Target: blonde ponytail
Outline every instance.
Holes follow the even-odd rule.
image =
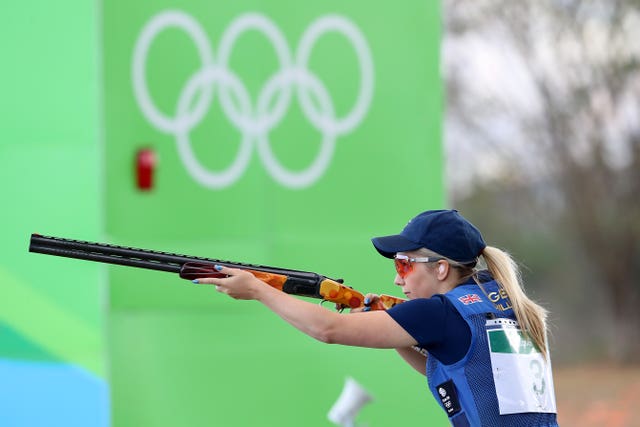
[[[488,246],[483,250],[482,255],[489,271],[493,277],[505,291],[509,298],[517,320],[523,332],[529,336],[529,337],[540,350],[546,359],[548,356],[546,325],[547,311],[529,298],[523,290],[521,278],[518,266],[508,253],[494,247]]]

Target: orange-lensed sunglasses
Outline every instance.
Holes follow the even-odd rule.
[[[414,268],[413,263],[427,263],[436,262],[445,258],[439,257],[425,257],[411,258],[405,255],[394,255],[394,262],[396,271],[399,276],[404,279],[412,272]]]

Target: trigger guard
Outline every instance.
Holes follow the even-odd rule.
[[[342,313],[346,307],[346,306],[335,303],[336,307],[339,306],[340,306],[340,308],[335,310],[339,313]],[[319,303],[320,306],[323,306],[324,303],[329,301],[325,299],[322,299]]]

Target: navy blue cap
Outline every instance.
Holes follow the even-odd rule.
[[[424,248],[429,249],[445,257],[463,264],[475,262],[486,246],[479,230],[455,210],[431,210],[421,213],[409,221],[400,234],[395,235],[372,238],[373,244],[380,254],[388,258],[393,258],[397,252],[406,252]]]

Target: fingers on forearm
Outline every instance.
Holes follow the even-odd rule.
[[[220,280],[225,280],[225,279],[210,277],[202,277],[204,278],[200,278],[193,280],[194,283],[203,284],[211,284],[218,285],[220,284]]]

